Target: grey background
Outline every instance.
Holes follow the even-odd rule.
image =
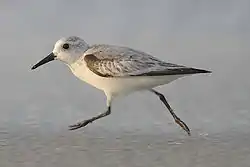
[[[1,84],[0,89],[0,166],[116,166],[249,166],[250,150],[250,112],[249,46],[250,40],[250,1],[238,0],[198,1],[192,0],[142,1],[68,1],[64,0],[40,1],[12,1],[0,1],[0,20],[1,24],[0,35],[1,60],[0,65]],[[188,137],[173,121],[170,115],[158,99],[153,95],[147,92],[138,92],[116,101],[111,116],[98,121],[83,129],[72,132],[67,130],[68,125],[97,114],[105,109],[105,97],[103,93],[75,78],[66,66],[58,62],[52,62],[35,71],[30,70],[31,66],[50,52],[54,44],[60,37],[74,35],[82,37],[88,44],[105,43],[127,46],[144,51],[169,62],[206,69],[214,71],[211,75],[198,75],[180,79],[166,86],[157,89],[165,94],[177,114],[188,124],[192,131],[192,136]]]

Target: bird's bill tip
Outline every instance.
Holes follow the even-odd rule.
[[[31,70],[33,70],[37,68],[35,65],[31,67]]]
[[[212,73],[212,71],[206,70],[204,70],[204,73]]]

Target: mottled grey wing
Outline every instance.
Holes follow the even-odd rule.
[[[137,51],[129,48],[106,45],[96,45],[91,48],[85,53],[84,60],[91,71],[100,76],[105,77],[118,77],[141,76],[154,76],[171,75],[190,74],[201,73],[205,73],[209,71],[207,71],[198,69],[190,68],[183,66],[164,62],[155,58],[155,57],[149,55],[143,52]]]

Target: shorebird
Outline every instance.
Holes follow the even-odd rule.
[[[84,40],[76,36],[71,36],[69,37],[60,39],[55,43],[53,51],[46,57],[33,66],[32,70],[40,66],[53,60],[60,60],[69,67],[73,74],[81,80],[103,91],[106,96],[107,109],[102,113],[89,119],[86,119],[75,124],[69,126],[70,131],[71,130],[82,128],[98,119],[102,118],[111,114],[111,104],[114,99],[119,96],[123,96],[136,91],[148,90],[157,96],[167,108],[177,124],[179,124],[190,136],[190,130],[184,121],[183,121],[176,115],[163,94],[155,90],[154,88],[161,85],[167,84],[179,78],[193,74],[204,73],[211,73],[211,71],[183,66],[184,65],[179,65],[165,62],[144,52],[127,47],[103,44],[91,45],[87,44]]]

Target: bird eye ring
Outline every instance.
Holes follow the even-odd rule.
[[[62,44],[64,45],[62,46],[64,49],[68,49],[69,48],[69,44],[68,43],[64,43],[66,44]]]

